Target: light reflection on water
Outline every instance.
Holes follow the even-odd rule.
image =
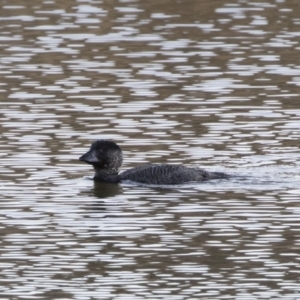
[[[284,1],[247,3],[242,1],[201,3],[197,1],[154,3],[135,1],[105,3],[89,1],[76,2],[72,0],[58,6],[56,2],[33,2],[29,5],[17,1],[5,6],[0,14],[0,64],[1,68],[0,99],[1,144],[0,149],[0,217],[2,230],[1,249],[1,294],[8,299],[170,299],[230,299],[295,299],[300,292],[298,283],[299,213],[299,110],[298,105],[299,67],[297,63],[299,11],[298,5]],[[79,162],[78,157],[98,138],[113,139],[123,148],[126,168],[149,162],[181,163],[236,175],[231,179],[169,187],[138,186],[129,182],[118,186],[92,182],[92,168]]]

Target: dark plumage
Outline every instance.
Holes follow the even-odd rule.
[[[118,183],[125,180],[129,180],[141,183],[160,185],[159,184],[167,185],[178,184],[194,181],[205,181],[211,179],[228,178],[228,174],[217,172],[209,172],[199,168],[191,168],[180,165],[152,164],[146,165],[130,169],[120,174],[119,173],[123,160],[122,152],[119,146],[114,142],[105,140],[98,140],[92,144],[90,150],[78,159],[87,163],[93,165],[95,171],[94,180],[98,181],[114,183]]]

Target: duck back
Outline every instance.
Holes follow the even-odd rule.
[[[227,174],[218,172],[209,172],[199,168],[191,168],[180,165],[150,164],[152,165],[146,165],[127,170],[119,175],[121,180],[128,180],[142,183],[151,184],[162,184],[167,185],[176,184],[180,184],[193,181],[205,181],[210,179],[227,178],[228,176]]]

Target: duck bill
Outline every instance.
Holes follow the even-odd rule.
[[[96,156],[96,155],[95,151],[89,150],[91,151],[89,151],[80,157],[79,158],[80,161],[83,161],[89,164],[94,164],[99,163],[99,159]]]

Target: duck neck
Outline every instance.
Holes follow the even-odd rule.
[[[95,171],[94,180],[104,182],[112,183],[116,183],[120,182],[120,176],[116,173],[108,172],[107,170],[103,169],[96,169],[95,167]]]

